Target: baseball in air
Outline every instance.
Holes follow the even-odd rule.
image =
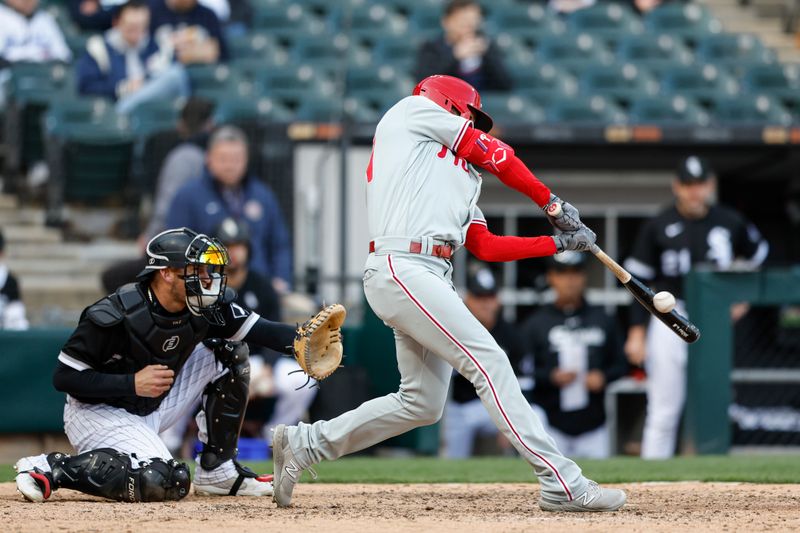
[[[662,313],[667,313],[671,312],[674,308],[676,304],[676,300],[673,294],[667,291],[662,291],[655,294],[653,298],[653,303],[656,310]]]

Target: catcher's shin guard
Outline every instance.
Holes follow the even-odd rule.
[[[101,448],[73,456],[55,452],[46,457],[51,467],[51,472],[46,474],[51,482],[52,489],[65,488],[76,490],[83,493],[119,501],[136,502],[156,502],[181,499],[187,495],[190,487],[190,473],[187,466],[172,459],[168,461],[158,458],[140,462],[137,468],[132,467],[130,456],[110,448]]]
[[[200,456],[200,464],[203,469],[211,470],[230,459],[234,459],[237,453],[237,443],[244,417],[248,399],[250,374],[249,355],[247,344],[226,341],[213,346],[215,357],[230,371],[206,387],[203,409],[205,415],[207,439]]]

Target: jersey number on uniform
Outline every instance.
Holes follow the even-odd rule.
[[[453,154],[454,158],[453,164],[456,166],[460,165],[465,172],[469,172],[467,166],[466,160]],[[443,145],[442,146],[441,150],[437,153],[437,157],[441,159],[445,159],[448,153],[453,153],[450,149]]]

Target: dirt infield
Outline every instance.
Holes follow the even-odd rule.
[[[758,485],[752,484],[683,482],[632,484],[623,486],[629,493],[629,504],[619,513],[581,515],[544,513],[535,504],[539,493],[536,485],[514,484],[372,485],[300,484],[296,490],[295,506],[278,510],[270,500],[251,498],[202,498],[191,496],[182,502],[158,504],[128,504],[102,501],[67,490],[57,492],[46,504],[32,504],[21,500],[12,483],[0,483],[0,514],[3,531],[103,532],[108,531],[138,533],[226,531],[281,532],[304,531],[363,533],[377,531],[382,533],[434,531],[466,532],[593,531],[800,531],[800,485]]]

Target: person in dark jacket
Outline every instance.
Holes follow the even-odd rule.
[[[587,280],[585,269],[586,255],[581,253],[565,252],[551,257],[547,275],[548,282],[555,293],[555,301],[541,308],[529,318],[524,327],[525,335],[534,358],[535,372],[534,400],[546,412],[549,432],[562,452],[571,456],[589,458],[603,458],[609,456],[609,440],[605,423],[604,394],[606,385],[627,373],[627,365],[616,323],[601,307],[588,304],[584,296]]]
[[[118,9],[112,28],[102,35],[93,36],[87,42],[86,51],[77,63],[78,90],[81,95],[101,96],[117,100],[117,112],[128,114],[145,102],[188,96],[189,88],[187,75],[181,64],[173,64],[170,55],[164,53],[148,34],[150,11],[148,5],[142,0],[130,0]]]
[[[149,0],[152,16],[150,23],[151,35],[162,49],[169,49],[177,61],[183,64],[211,64],[230,59],[221,24],[216,14],[209,8],[199,4],[197,0]]]
[[[443,33],[440,37],[424,42],[418,51],[414,71],[415,79],[421,79],[437,73],[462,78],[480,92],[487,91],[509,91],[512,87],[512,81],[507,71],[499,50],[492,40],[483,34],[481,29],[482,15],[480,4],[473,0],[451,0],[445,8],[442,20]]]
[[[186,183],[176,192],[166,218],[166,226],[186,226],[211,234],[225,218],[232,218],[246,224],[251,237],[251,247],[250,269],[268,278],[279,293],[285,293],[290,289],[292,277],[292,255],[290,239],[278,202],[270,188],[256,177],[247,174],[248,148],[247,138],[241,129],[231,126],[223,126],[214,132],[209,141],[205,168],[201,176]]]

